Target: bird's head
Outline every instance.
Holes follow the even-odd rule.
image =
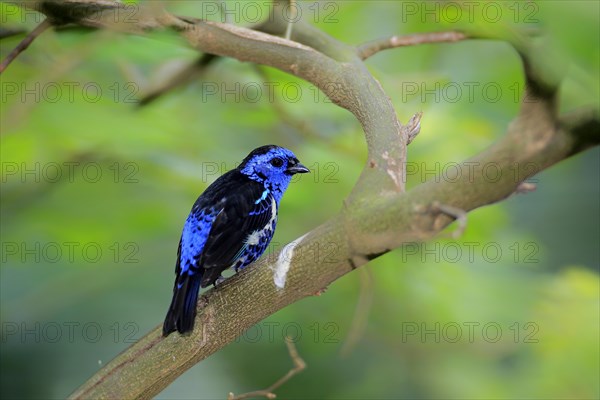
[[[282,192],[286,189],[293,175],[299,173],[307,173],[311,171],[300,163],[294,154],[288,149],[273,145],[266,145],[253,150],[242,162],[239,168],[241,172],[250,178]]]

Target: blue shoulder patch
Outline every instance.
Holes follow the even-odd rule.
[[[186,220],[183,230],[181,240],[180,269],[180,274],[187,273],[192,275],[196,272],[189,269],[196,265],[201,256],[203,249],[211,229],[213,223],[219,212],[211,208],[207,210],[200,210],[192,211]]]

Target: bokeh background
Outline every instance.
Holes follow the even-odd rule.
[[[198,79],[142,108],[135,102],[197,58],[197,53],[167,32],[140,37],[97,31],[67,30],[46,32],[2,74],[1,147],[1,389],[1,398],[63,398],[131,343],[161,322],[170,300],[177,243],[184,220],[197,195],[256,146],[272,143],[290,147],[313,172],[294,183],[282,201],[278,227],[271,250],[275,250],[336,214],[365,162],[366,152],[361,128],[351,114],[335,106],[308,84],[276,70],[227,59],[217,61]],[[533,398],[590,399],[599,397],[599,152],[596,147],[533,177],[537,190],[470,213],[465,234],[457,240],[445,238],[396,250],[337,281],[320,297],[307,298],[281,311],[241,335],[237,341],[190,369],[157,398],[214,398],[268,387],[292,366],[282,338],[291,335],[309,368],[277,390],[279,398],[359,399],[434,398]],[[409,148],[409,188],[429,179],[445,179],[453,164],[473,155],[500,138],[517,111],[524,85],[519,60],[508,44],[490,41],[470,41],[392,50],[376,55],[367,63],[394,102],[401,121],[423,110],[422,132]],[[542,54],[549,69],[565,75],[560,106],[562,112],[599,104],[599,3],[594,1],[508,2],[470,2],[461,9],[454,2],[346,1],[300,2],[303,17],[346,43],[356,44],[382,36],[451,29],[542,29],[548,50]],[[221,2],[231,22],[246,26],[267,15],[265,2]],[[165,7],[180,14],[219,20],[214,1],[170,1]],[[31,29],[42,17],[2,2],[0,16],[5,27]],[[2,59],[20,41],[19,36],[0,41]]]

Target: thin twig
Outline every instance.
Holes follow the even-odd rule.
[[[393,36],[367,42],[357,47],[357,55],[363,60],[364,60],[383,50],[400,47],[413,46],[422,44],[454,42],[472,38],[462,32],[452,31],[446,32],[435,32],[418,34],[414,34],[402,36]]]
[[[298,15],[297,8],[296,0],[289,0],[289,4],[291,12],[291,16],[288,22],[285,33],[285,39],[290,40],[292,32],[293,25]]]
[[[406,139],[407,145],[411,143],[416,137],[420,133],[421,125],[420,123],[423,113],[419,112],[412,116],[407,124],[403,126],[402,130],[406,135]]]
[[[277,396],[272,392],[294,376],[302,371],[306,368],[306,364],[303,359],[299,356],[298,352],[292,340],[286,336],[285,340],[290,357],[294,363],[294,367],[285,375],[266,389],[241,394],[236,396],[231,391],[228,396],[228,400],[240,400],[255,397],[264,397],[268,399],[273,399]]]
[[[193,81],[201,76],[206,70],[218,57],[209,53],[205,53],[195,61],[171,77],[165,82],[150,91],[142,98],[138,104],[140,106],[145,106],[153,102],[166,93],[169,92],[178,87],[183,86]]]
[[[43,21],[35,28],[14,48],[2,62],[0,65],[0,75],[8,66],[12,61],[18,57],[18,55],[28,48],[31,43],[47,29],[52,26],[52,25],[48,18]]]
[[[0,39],[4,39],[10,37],[18,35],[28,32],[24,29],[16,28],[8,28],[0,27]]]
[[[344,357],[348,356],[354,349],[366,330],[369,315],[372,308],[373,298],[373,280],[371,270],[368,268],[360,268],[361,273],[360,278],[360,292],[350,329],[346,339],[339,353]]]
[[[464,210],[453,206],[442,204],[438,202],[433,202],[432,208],[441,212],[455,219],[458,225],[458,227],[452,232],[451,236],[455,239],[459,238],[464,232],[466,228],[467,222],[467,212]]]

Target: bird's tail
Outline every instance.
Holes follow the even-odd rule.
[[[201,274],[196,274],[192,275],[184,274],[176,280],[174,288],[173,298],[163,325],[163,336],[167,336],[172,332],[176,330],[183,334],[192,330],[194,325],[194,321],[196,314],[196,307],[201,278]]]

